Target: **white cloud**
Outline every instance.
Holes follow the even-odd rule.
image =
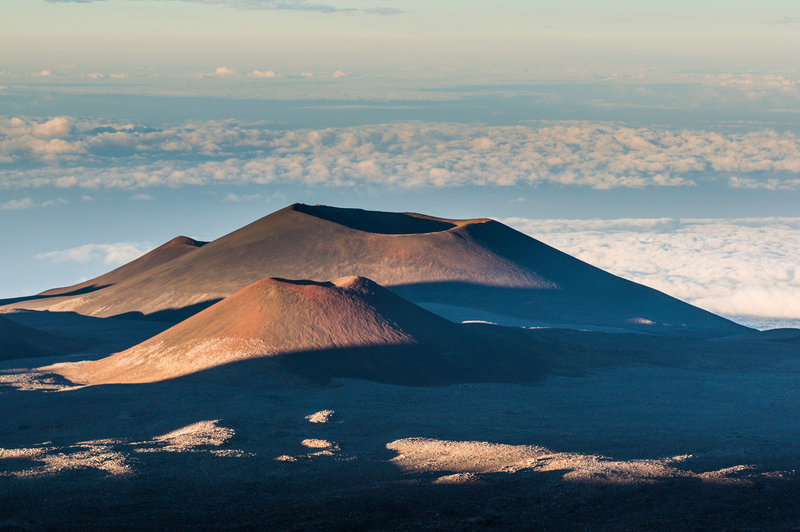
[[[49,70],[44,70],[38,73],[32,74],[33,77],[44,77],[51,76],[53,75],[51,71]]]
[[[784,75],[775,73],[771,74],[755,74],[746,72],[744,73],[726,73],[714,75],[707,75],[706,79],[712,80],[715,84],[723,86],[734,86],[744,90],[769,88],[778,89],[785,91],[792,91],[796,89],[800,83],[797,79]],[[757,92],[749,95],[749,99],[759,98],[768,96],[767,92]]]
[[[55,117],[41,124],[33,123],[31,124],[33,136],[40,138],[62,138],[68,135],[72,130],[72,120],[66,117]]]
[[[348,74],[342,71],[338,70],[332,74],[332,77],[336,78],[341,77],[346,77]]]
[[[135,259],[150,251],[152,247],[149,242],[134,243],[129,241],[111,244],[89,244],[64,250],[52,251],[38,254],[33,258],[41,260],[47,260],[55,263],[74,262],[84,263],[89,262],[102,262],[107,265],[122,265]]]
[[[261,78],[271,78],[276,77],[276,73],[270,70],[264,71],[254,70],[250,75],[254,77]]]
[[[13,199],[4,203],[0,204],[0,211],[11,210],[21,210],[31,208],[35,206],[35,205],[31,197],[27,197],[22,199]]]
[[[142,201],[147,201],[156,199],[152,196],[147,194],[141,193],[137,193],[139,194],[136,194],[130,198],[131,200]]]
[[[725,182],[735,188],[800,189],[800,139],[793,133],[768,130],[723,134],[707,131],[634,128],[614,123],[582,122],[544,122],[529,126],[488,126],[430,123],[398,123],[318,130],[275,130],[230,120],[199,122],[159,129],[63,117],[24,120],[0,118],[0,156],[6,162],[28,162],[30,170],[0,169],[0,189],[50,185],[92,188],[131,188],[211,184],[225,182],[319,184],[349,186],[362,184],[406,187],[505,186],[527,186],[548,183],[605,189],[680,186]]]
[[[54,200],[48,200],[40,203],[35,201],[29,197],[17,200],[16,199],[0,204],[0,211],[9,210],[20,210],[38,207],[48,207],[56,205],[61,205],[69,203],[68,199],[61,198]]]
[[[70,202],[64,198],[60,198],[56,200],[49,200],[42,203],[41,204],[42,207],[47,207],[61,204],[62,205],[67,204]]]
[[[631,280],[651,287],[710,311],[729,316],[743,315],[800,320],[800,266],[796,263],[800,253],[800,218],[710,219],[536,220],[511,218],[503,222],[581,260]]]
[[[110,74],[110,77],[114,79],[122,79],[129,78],[129,74],[125,73],[119,73],[115,74]]]
[[[85,76],[91,78],[95,79],[104,78],[105,76],[101,73],[97,72],[93,72],[93,73],[88,74]]]
[[[222,77],[230,77],[236,75],[236,70],[232,68],[225,66],[219,66],[215,71],[215,75]]]
[[[244,202],[251,202],[263,200],[263,196],[261,194],[247,195],[238,195],[233,193],[229,193],[224,200],[228,202],[237,202],[235,203]]]
[[[314,76],[315,75],[311,72],[306,71],[304,72],[300,73],[301,77],[306,77],[310,78]]]

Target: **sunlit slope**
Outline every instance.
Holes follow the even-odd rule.
[[[323,280],[353,275],[368,277],[414,302],[463,309],[458,314],[470,319],[471,309],[479,319],[486,312],[547,324],[600,326],[670,334],[692,334],[723,336],[743,332],[745,328],[645,287],[608,274],[490,219],[448,220],[413,214],[387,213],[294,204],[186,254],[93,293],[49,303],[52,310],[71,310],[95,316],[141,316],[176,321],[264,277]]]
[[[539,373],[538,365],[532,359],[516,372],[491,365],[491,348],[476,337],[471,340],[463,328],[417,307],[371,281],[360,277],[348,277],[325,283],[271,279],[261,280],[135,347],[95,362],[55,367],[56,371],[76,382],[93,384],[154,382],[186,375],[238,362],[269,357],[280,359],[283,368],[303,376],[325,379],[335,376],[359,377],[382,381],[415,384],[445,383],[465,378],[479,380],[496,377],[499,368],[506,380]]]
[[[40,296],[51,296],[86,293],[110,286],[144,273],[163,264],[171,261],[187,253],[200,248],[207,243],[194,240],[184,236],[179,236],[138,258],[110,272],[98,277],[72,286],[56,288],[41,292]]]

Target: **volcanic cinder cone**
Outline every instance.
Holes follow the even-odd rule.
[[[294,204],[186,254],[87,295],[44,301],[30,301],[18,306],[73,311],[95,316],[143,316],[175,322],[264,277],[322,280],[354,275],[367,277],[407,299],[446,316],[503,322],[505,316],[530,325],[595,326],[669,334],[695,334],[705,336],[728,336],[748,329],[651,289],[619,278],[582,262],[493,220],[486,219],[450,220],[409,213],[387,213]]]
[[[82,343],[66,339],[19,324],[4,316],[0,315],[0,360],[32,358],[72,352],[81,348]]]
[[[491,353],[465,341],[465,333],[456,325],[411,304],[368,279],[357,277],[348,277],[325,283],[271,279],[261,280],[135,347],[95,362],[54,367],[57,372],[78,383],[130,383],[151,382],[174,378],[242,360],[266,357],[281,357],[286,366],[304,375],[324,379],[334,376],[355,376],[392,381],[392,375],[397,369],[415,383],[447,382],[450,373],[461,379],[465,364],[475,369],[485,365]],[[374,357],[384,357],[389,352],[395,359],[390,365]]]

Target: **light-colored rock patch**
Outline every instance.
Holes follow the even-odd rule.
[[[332,410],[323,410],[307,416],[306,415],[305,419],[312,423],[327,423],[333,420],[335,416],[335,412]]]
[[[222,445],[235,434],[234,429],[218,426],[219,420],[209,420],[195,423],[160,436],[153,438],[152,442],[166,444],[165,446],[137,449],[137,452],[197,452],[199,447],[211,446],[218,447]]]
[[[315,439],[306,439],[301,442],[303,446],[314,449],[324,449],[331,448],[335,445],[325,440]]]
[[[482,483],[479,476],[473,473],[457,473],[455,474],[442,476],[433,481],[433,484],[455,484],[459,485],[468,484],[478,484]]]
[[[401,469],[413,473],[438,471],[462,474],[514,473],[522,470],[537,471],[563,471],[563,480],[582,482],[620,484],[647,483],[669,478],[696,478],[705,482],[721,484],[739,484],[752,482],[742,475],[750,466],[738,466],[718,471],[699,473],[679,468],[675,466],[690,457],[686,455],[654,460],[615,461],[606,457],[573,453],[557,453],[542,447],[521,445],[516,446],[483,442],[457,441],[448,441],[420,438],[396,440],[386,446],[399,454],[390,461]]]
[[[12,386],[22,391],[52,391],[52,392],[77,389],[83,387],[59,382],[60,378],[55,378],[51,372],[46,373],[37,371],[23,370],[10,370],[0,375],[0,385]],[[72,366],[76,365],[85,364],[85,362],[71,363]],[[63,366],[67,364],[60,364]]]
[[[126,476],[133,472],[127,455],[112,448],[116,441],[100,441],[96,442],[84,442],[64,448],[50,447],[15,449],[0,449],[0,460],[8,459],[27,460],[43,463],[40,465],[17,471],[0,471],[0,476],[12,476],[20,478],[34,478],[55,475],[65,471],[79,469],[95,469],[107,472],[109,476]],[[0,469],[5,465],[0,461]]]

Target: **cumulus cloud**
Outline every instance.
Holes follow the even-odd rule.
[[[152,186],[207,185],[217,183],[285,183],[338,186],[383,185],[396,187],[527,186],[547,183],[600,189],[689,186],[710,182],[726,182],[732,188],[800,189],[800,141],[794,133],[768,130],[723,134],[710,131],[633,128],[615,123],[579,122],[548,122],[525,126],[488,126],[430,123],[398,123],[318,130],[275,130],[231,120],[196,122],[161,129],[60,117],[37,119],[0,118],[0,153],[6,169],[0,169],[0,188],[19,188],[48,185],[91,188],[138,188]],[[25,164],[26,170],[15,167],[14,163]]]
[[[342,71],[338,70],[332,74],[332,77],[336,78],[341,77],[346,77],[348,74]]]
[[[538,220],[511,218],[503,222],[586,262],[631,280],[651,287],[710,311],[727,316],[753,316],[794,320],[800,325],[800,267],[796,264],[800,252],[800,218],[703,219]]]
[[[61,198],[54,200],[48,200],[40,203],[35,201],[30,197],[19,199],[13,199],[3,203],[0,203],[0,211],[17,210],[21,210],[38,207],[46,207],[68,203],[68,200]]]
[[[61,205],[70,203],[67,199],[60,198],[56,200],[49,200],[42,203],[41,204],[42,207],[47,207],[61,204]]]
[[[233,193],[229,193],[225,198],[224,201],[237,203],[242,202],[251,202],[263,200],[263,196],[261,194],[245,195],[238,195]]]
[[[30,208],[35,206],[35,205],[31,197],[27,197],[22,199],[13,199],[1,204],[0,205],[0,211],[11,210],[21,210]]]
[[[56,117],[45,120],[38,120],[26,121],[16,117],[9,119],[0,118],[0,157],[4,157],[4,162],[13,162],[15,156],[40,158],[44,160],[53,160],[64,156],[86,152],[86,144],[82,141],[71,141],[65,139],[73,132],[74,120],[67,117]]]
[[[51,71],[49,70],[44,70],[38,73],[32,74],[33,77],[44,77],[51,76],[53,75]]]
[[[122,79],[129,78],[129,74],[125,73],[119,73],[115,74],[110,74],[110,78],[117,79]]]
[[[237,72],[235,69],[224,66],[219,66],[215,71],[215,75],[222,77],[228,77],[235,76]]]
[[[315,75],[311,72],[306,71],[304,72],[300,73],[301,77],[306,77],[310,78],[314,76]]]
[[[250,75],[254,77],[263,78],[272,78],[277,76],[276,73],[270,70],[265,71],[253,70],[251,74]]]
[[[95,79],[103,78],[105,77],[102,73],[96,72],[88,74],[85,76],[87,77]]]
[[[89,244],[64,250],[53,251],[37,254],[34,258],[40,260],[47,260],[54,263],[75,262],[83,263],[90,262],[101,262],[107,265],[121,265],[131,261],[150,251],[152,247],[149,242],[135,243],[131,241],[111,244]]]
[[[143,193],[139,193],[134,195],[129,199],[139,201],[146,201],[152,200],[156,199],[152,196],[148,194]]]

